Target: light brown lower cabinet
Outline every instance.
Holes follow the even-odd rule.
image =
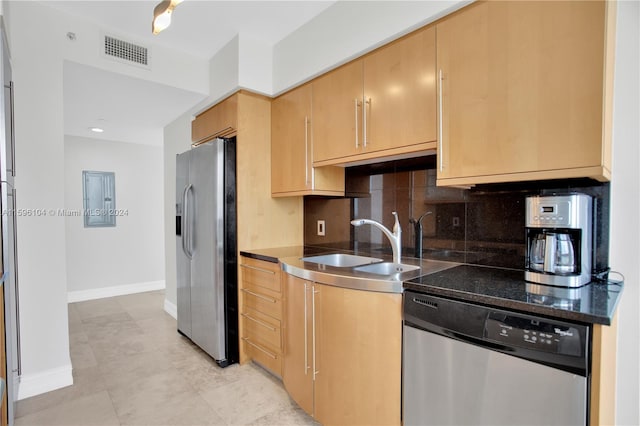
[[[303,280],[283,273],[285,316],[284,321],[283,380],[286,389],[299,406],[322,424],[400,425],[401,421],[401,382],[402,296],[398,294],[380,293],[342,288]]]
[[[610,326],[596,324],[593,329],[592,350],[591,357],[592,361],[590,411],[590,426],[607,425],[612,425],[616,424],[615,412],[616,410],[616,382],[617,370],[616,366],[617,348],[617,316],[614,317]]]
[[[245,257],[240,257],[240,278],[239,299],[240,315],[239,319],[240,331],[240,362],[244,363],[253,360],[277,375],[282,376],[282,343],[281,332],[282,310],[282,296],[279,264]]]

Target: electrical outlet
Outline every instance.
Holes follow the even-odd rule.
[[[317,235],[320,236],[325,236],[325,221],[323,220],[317,220]]]
[[[459,227],[460,225],[460,218],[458,217],[453,217],[452,224],[453,227]]]

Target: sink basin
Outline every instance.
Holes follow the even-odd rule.
[[[381,275],[392,275],[394,274],[412,271],[421,269],[420,267],[413,265],[400,264],[396,264],[391,262],[385,262],[381,263],[377,263],[369,265],[357,267],[353,269],[357,271]]]
[[[337,267],[353,267],[363,265],[374,264],[377,262],[382,262],[382,259],[348,254],[333,254],[305,257],[301,258],[302,261]]]

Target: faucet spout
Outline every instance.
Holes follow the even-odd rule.
[[[415,220],[413,218],[409,219],[409,222],[414,225],[415,231],[414,235],[415,239],[414,252],[414,257],[418,258],[422,258],[422,240],[423,232],[422,223],[422,219],[426,216],[433,213],[431,211],[427,211],[420,216],[419,219]]]
[[[380,223],[376,221],[368,219],[356,219],[351,221],[352,226],[371,225],[380,229],[389,240],[392,246],[393,258],[393,264],[401,264],[401,229],[398,218],[397,212],[391,212],[395,217],[395,221],[393,229],[393,232]]]

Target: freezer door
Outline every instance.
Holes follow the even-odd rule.
[[[193,228],[188,231],[191,254],[191,294],[192,340],[216,360],[225,360],[224,278],[224,142],[220,139],[193,149],[190,167],[190,179],[191,189],[187,197],[189,201],[188,209],[194,213]]]
[[[191,214],[188,208],[185,210],[185,203],[188,197],[187,191],[189,187],[189,164],[192,152],[188,151],[177,156],[176,163],[176,242],[177,296],[177,314],[178,330],[191,339],[192,335],[191,310],[191,269],[190,260],[188,256],[189,245],[188,236],[188,226],[191,220],[185,216],[185,212]]]

